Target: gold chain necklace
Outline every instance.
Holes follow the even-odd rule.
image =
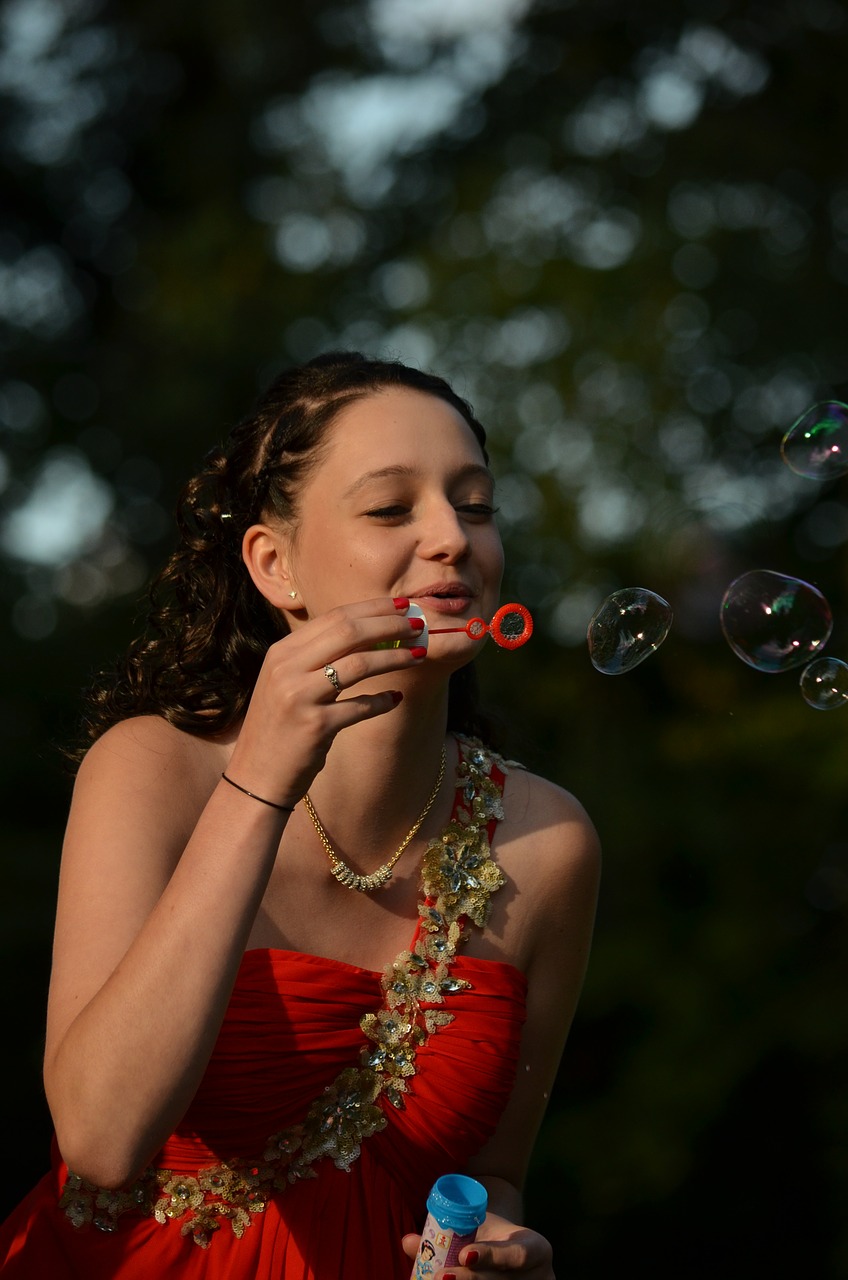
[[[443,745],[437,779],[423,810],[402,842],[390,859],[370,874],[362,875],[355,872],[336,854],[321,823],[308,794],[303,796],[303,803],[327,854],[330,861],[332,875],[344,886],[365,893],[379,888],[391,878],[394,867],[405,850],[420,828],[433,805],[439,792],[446,771],[446,750]]]

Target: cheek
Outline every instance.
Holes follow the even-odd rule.
[[[357,591],[373,591],[376,595],[384,584],[383,579],[397,568],[385,540],[354,539],[343,535],[338,536],[322,531],[319,535],[302,541],[299,550],[299,565],[301,576],[308,577],[314,585],[334,595],[355,587]]]
[[[488,559],[492,567],[492,571],[497,573],[499,577],[503,574],[505,563],[505,558],[503,544],[497,529],[493,529],[490,543],[488,551]]]

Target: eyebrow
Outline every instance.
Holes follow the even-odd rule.
[[[372,482],[387,478],[414,479],[421,475],[418,469],[400,464],[377,469],[364,473],[344,492],[343,498],[351,498]],[[449,477],[452,484],[463,480],[476,478],[483,479],[494,488],[495,481],[490,469],[484,465],[471,463],[460,468]]]

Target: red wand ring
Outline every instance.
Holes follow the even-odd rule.
[[[533,621],[529,610],[523,605],[516,603],[509,603],[499,607],[488,625],[482,618],[472,618],[463,627],[441,628],[429,628],[429,635],[464,632],[472,639],[480,639],[489,633],[498,646],[507,649],[515,649],[526,643],[533,633]]]

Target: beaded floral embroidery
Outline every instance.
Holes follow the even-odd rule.
[[[385,1003],[379,1011],[363,1016],[360,1025],[368,1042],[360,1054],[360,1066],[346,1067],[311,1106],[304,1121],[269,1137],[261,1160],[236,1159],[198,1172],[197,1176],[179,1175],[167,1169],[149,1169],[129,1187],[110,1192],[69,1173],[59,1203],[74,1227],[90,1223],[107,1233],[117,1230],[119,1216],[131,1211],[156,1218],[161,1223],[182,1219],[181,1232],[204,1248],[227,1221],[239,1238],[256,1214],[263,1212],[271,1195],[299,1179],[318,1176],[313,1166],[325,1157],[347,1172],[360,1153],[362,1142],[387,1126],[380,1098],[400,1110],[415,1072],[415,1052],[431,1035],[455,1017],[444,1007],[446,997],[472,984],[450,974],[468,920],[483,928],[488,916],[490,895],[505,883],[505,876],[491,858],[486,827],[491,820],[503,818],[500,786],[491,776],[493,764],[505,772],[505,763],[475,739],[459,738],[456,815],[445,830],[429,843],[422,859],[420,922],[415,942],[388,966],[381,980]]]

